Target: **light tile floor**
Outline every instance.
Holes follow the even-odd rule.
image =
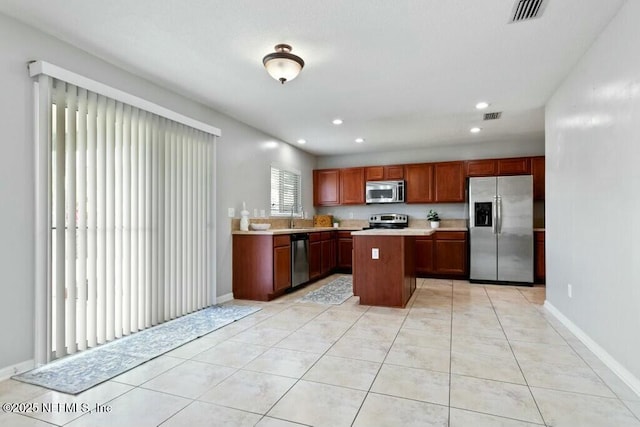
[[[464,281],[418,279],[418,289],[405,309],[360,306],[355,296],[338,307],[296,302],[302,295],[327,283],[333,276],[272,302],[234,301],[230,303],[260,305],[263,310],[177,349],[75,397],[11,380],[0,382],[0,402],[21,403],[22,413],[0,413],[0,426],[250,426],[271,427],[305,425],[320,426],[582,426],[640,426],[640,397],[633,393],[574,336],[542,308],[545,287],[513,287],[470,284]],[[51,412],[42,412],[50,403]]]

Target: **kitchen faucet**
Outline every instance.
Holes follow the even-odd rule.
[[[295,221],[294,216],[296,205],[291,205],[290,228],[295,228]],[[304,218],[303,207],[300,205],[297,206],[300,207],[301,217],[302,218]]]

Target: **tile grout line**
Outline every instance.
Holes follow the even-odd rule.
[[[528,381],[517,357],[516,356],[512,346],[511,341],[507,335],[499,315],[495,307],[493,300],[489,294],[485,286],[483,286],[488,299],[499,323],[514,358],[522,376],[525,382],[527,388],[534,403],[542,421],[545,426],[548,425],[544,417],[537,401],[534,396]],[[525,299],[529,305],[531,303],[525,298]]]

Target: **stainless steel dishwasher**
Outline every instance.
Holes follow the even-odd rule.
[[[296,233],[291,235],[291,275],[292,287],[295,287],[307,282],[309,279],[309,233]]]

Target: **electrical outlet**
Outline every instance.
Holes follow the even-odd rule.
[[[352,219],[354,218],[354,213],[352,212],[349,213],[349,218]]]
[[[258,216],[258,209],[256,208],[254,208],[254,218],[257,218]]]
[[[235,209],[233,208],[228,208],[228,216],[232,218],[235,217]]]
[[[567,289],[568,297],[571,298],[572,298],[572,285],[570,284],[567,285]]]
[[[372,259],[379,259],[379,248],[372,248]]]

